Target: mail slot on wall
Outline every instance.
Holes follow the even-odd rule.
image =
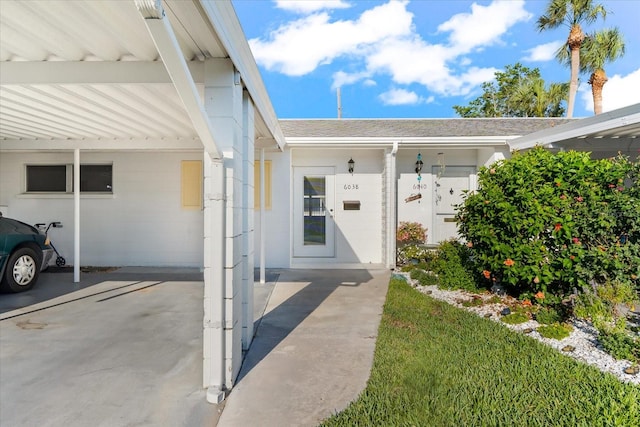
[[[452,223],[456,222],[456,221],[455,217],[446,217],[445,219],[444,217],[444,222]]]
[[[361,202],[359,201],[349,201],[345,200],[344,202],[343,200],[343,208],[345,211],[348,210],[360,210]]]

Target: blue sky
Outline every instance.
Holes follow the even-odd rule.
[[[341,87],[342,118],[439,118],[456,117],[452,105],[466,105],[481,94],[481,84],[493,78],[495,72],[517,62],[531,68],[539,68],[546,83],[569,81],[569,70],[556,62],[553,53],[569,34],[566,27],[539,33],[536,27],[536,19],[543,14],[548,0],[503,0],[487,1],[437,0],[402,0],[380,1],[350,0],[233,0],[234,7],[250,45],[277,114],[279,118],[337,118],[337,86]],[[605,67],[609,80],[603,90],[603,110],[607,111],[640,102],[640,0],[605,0],[601,2],[609,12],[605,20],[584,28],[585,32],[606,28],[619,27],[626,41],[626,55]],[[582,76],[573,117],[585,117],[594,114],[588,76]]]

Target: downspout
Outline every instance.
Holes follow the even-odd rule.
[[[397,215],[397,190],[396,167],[396,157],[400,143],[394,140],[391,152],[390,177],[390,181],[389,191],[391,192],[390,197],[390,208],[389,212],[390,218],[388,219],[389,229],[387,233],[390,250],[388,261],[389,267],[394,270],[396,266],[396,254],[397,250],[396,245]]]
[[[212,274],[205,274],[205,301],[203,325],[204,329],[204,353],[211,363],[208,377],[203,378],[204,385],[207,389],[207,400],[212,403],[220,403],[224,398],[226,386],[225,381],[225,309],[224,305],[225,289],[224,259],[225,247],[225,169],[221,150],[214,137],[214,132],[171,25],[165,15],[161,0],[135,0],[136,6],[144,21],[175,88],[184,105],[186,111],[205,149],[205,162],[210,162],[211,184],[206,197],[210,212],[205,212],[205,227],[209,227],[211,235],[211,244],[209,248],[205,247],[205,271],[209,266]],[[212,366],[217,362],[219,366]],[[210,223],[207,218],[212,218]]]

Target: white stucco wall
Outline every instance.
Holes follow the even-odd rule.
[[[292,153],[292,167],[335,167],[335,198],[333,217],[335,225],[335,258],[293,258],[291,266],[311,264],[379,264],[383,262],[382,227],[383,196],[382,191],[383,183],[384,149],[303,149],[295,148]],[[344,201],[360,201],[360,210],[344,210]],[[348,161],[351,157],[355,163],[355,169],[353,174],[348,173]]]
[[[197,152],[106,152],[80,151],[81,164],[96,163],[113,164],[113,195],[82,195],[80,203],[81,223],[81,264],[95,266],[178,266],[201,267],[203,262],[203,218],[201,210],[186,210],[181,207],[181,160],[202,160],[202,154]],[[64,228],[50,230],[50,237],[69,265],[73,265],[73,195],[49,195],[25,194],[25,164],[73,164],[73,153],[26,153],[2,152],[0,156],[0,205],[7,206],[8,216],[32,224],[40,222],[62,221]]]
[[[404,221],[413,221],[421,223],[427,230],[427,244],[436,244],[445,234],[447,238],[456,236],[454,232],[444,232],[441,228],[446,225],[441,222],[443,218],[438,218],[437,206],[435,202],[436,192],[435,183],[437,176],[433,169],[438,170],[440,166],[439,162],[443,163],[445,167],[466,166],[477,167],[478,158],[488,156],[489,152],[479,156],[476,149],[468,149],[448,150],[400,149],[397,155],[398,193],[398,223]],[[420,183],[418,183],[415,165],[418,152],[421,153],[424,164],[422,170]],[[422,195],[421,199],[405,202],[405,199],[418,193]],[[475,177],[470,177],[469,184],[472,189],[475,184]],[[448,227],[452,226],[451,222],[446,224]]]

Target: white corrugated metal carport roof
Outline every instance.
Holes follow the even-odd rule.
[[[640,104],[636,104],[590,117],[572,121],[564,124],[535,132],[510,141],[511,149],[518,150],[531,148],[537,145],[548,146],[570,150],[590,151],[596,154],[611,155],[620,152],[633,158],[640,155]]]
[[[168,74],[134,1],[103,0],[99,1],[24,1],[2,0],[0,4],[0,149],[32,149],[65,148],[65,141],[81,141],[80,148],[122,149],[167,148],[201,148],[197,133]],[[269,142],[271,147],[282,147],[284,139],[260,75],[230,1],[164,0],[162,4],[201,97],[204,81],[204,60],[210,58],[231,58],[256,107],[256,143]],[[150,139],[165,141],[152,146]]]

